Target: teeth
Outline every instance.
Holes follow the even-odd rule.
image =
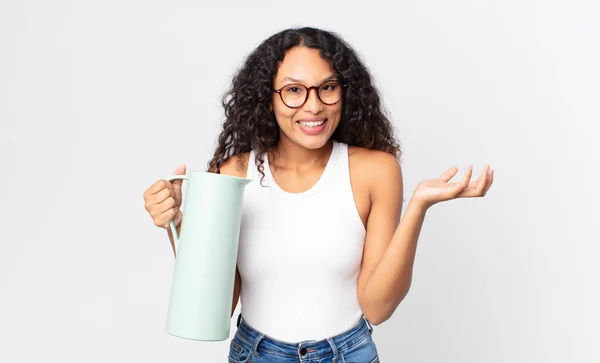
[[[320,120],[322,121],[299,121],[299,124],[306,127],[317,127],[321,125],[326,121],[324,120]]]

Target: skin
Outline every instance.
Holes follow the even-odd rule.
[[[390,317],[408,292],[410,287],[418,237],[427,211],[432,206],[440,202],[459,198],[482,197],[488,192],[493,180],[493,171],[486,164],[479,179],[471,182],[472,168],[468,167],[465,175],[459,183],[448,182],[459,170],[454,167],[449,169],[438,178],[419,183],[408,203],[405,214],[401,219],[404,192],[401,167],[394,156],[384,152],[351,146],[348,151],[351,182],[356,206],[367,232],[365,242],[361,269],[358,280],[357,295],[363,314],[373,325],[379,325]],[[289,108],[281,100],[278,94],[274,92],[271,107],[281,131],[280,143],[268,153],[273,176],[280,187],[291,194],[308,190],[317,182],[323,172],[332,150],[331,136],[341,119],[342,101],[332,105],[324,105],[318,98],[315,90],[311,90],[307,102],[298,109]],[[272,87],[276,89],[297,81],[307,86],[317,86],[334,74],[330,64],[319,56],[318,50],[300,47],[289,50],[279,68]],[[221,167],[221,174],[245,177],[249,152],[241,156],[244,162],[240,164],[237,157],[230,158]],[[308,117],[327,118],[324,131],[317,135],[307,135],[301,131],[297,122]],[[232,315],[237,305],[241,286],[240,272],[236,270]]]

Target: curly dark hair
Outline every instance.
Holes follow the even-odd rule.
[[[264,40],[247,58],[233,79],[231,87],[224,95],[222,101],[225,117],[213,157],[208,164],[208,171],[220,173],[220,166],[233,155],[237,156],[239,165],[243,164],[242,154],[254,150],[256,154],[256,166],[264,179],[263,155],[278,143],[280,136],[279,126],[271,109],[274,79],[287,51],[296,46],[303,46],[319,50],[321,57],[329,62],[341,83],[345,85],[342,100],[342,114],[340,122],[332,136],[334,140],[353,146],[357,146],[384,151],[394,155],[398,160],[401,155],[400,146],[394,134],[394,128],[387,116],[369,72],[350,45],[334,32],[309,27],[286,29]]]

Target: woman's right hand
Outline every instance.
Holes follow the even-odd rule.
[[[173,220],[176,227],[181,223],[183,216],[180,207],[182,203],[182,195],[181,190],[182,184],[182,180],[178,179],[171,182],[163,179],[157,181],[146,190],[143,195],[145,202],[145,208],[152,218],[155,225],[169,230],[170,221]],[[176,175],[186,175],[186,166],[183,164],[178,166],[174,173]]]

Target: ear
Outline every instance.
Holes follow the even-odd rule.
[[[273,112],[273,106],[271,102],[269,105],[269,111],[272,112]]]

